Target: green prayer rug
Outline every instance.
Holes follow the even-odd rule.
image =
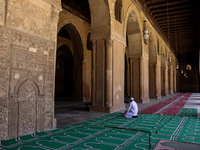
[[[1,142],[0,149],[19,150],[41,150],[55,150],[74,149],[78,150],[89,149],[101,150],[113,149],[118,150],[127,149],[125,150],[134,149],[144,149],[148,150],[153,148],[159,140],[166,140],[189,143],[193,143],[200,144],[200,119],[196,117],[176,116],[168,115],[146,114],[138,114],[138,118],[125,118],[122,113],[113,113],[98,118],[77,124],[62,128],[44,132],[40,132],[30,135],[24,136],[19,139],[14,139]]]
[[[133,149],[144,149],[148,150],[149,148],[149,134],[144,132],[135,131],[131,131],[120,129],[105,128],[101,127],[85,126],[81,126],[70,130],[66,130],[62,132],[58,132],[52,135],[46,136],[42,138],[33,140],[28,142],[21,142],[20,144],[16,145],[5,145],[4,141],[1,145],[2,149],[18,150],[29,150],[34,149],[47,150],[76,149],[103,149],[101,150],[110,149],[129,149],[130,147]]]
[[[183,108],[178,114],[178,116],[182,116],[193,117],[198,117],[197,109],[191,108]]]

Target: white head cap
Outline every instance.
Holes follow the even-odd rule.
[[[132,97],[129,99],[133,101],[135,99]]]

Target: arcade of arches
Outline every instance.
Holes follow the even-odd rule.
[[[66,0],[0,0],[0,140],[9,139],[28,134],[40,131],[49,130],[56,128],[56,120],[54,116],[54,105],[56,100],[74,101],[81,102],[91,102],[90,111],[107,112],[113,112],[126,108],[124,103],[125,97],[133,96],[138,103],[145,103],[152,99],[158,99],[167,95],[179,92],[179,71],[175,68],[178,61],[174,52],[151,23],[148,18],[135,1],[131,0],[89,0],[86,4],[85,8],[89,7],[90,13],[85,15],[80,13],[77,6],[77,10],[71,9],[74,6],[66,5]],[[194,81],[192,92],[198,92],[198,68],[193,67],[196,74],[197,85]],[[147,40],[143,39],[144,19],[146,22],[146,27],[149,32],[149,37]],[[170,56],[172,61],[167,61]]]

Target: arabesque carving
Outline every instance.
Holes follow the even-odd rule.
[[[54,89],[52,88],[53,84],[54,75],[55,41],[49,41],[45,39],[25,33],[0,26],[0,130],[0,140],[9,139],[28,134],[40,131],[48,130],[53,128],[53,122],[54,118],[52,106],[46,106],[46,99],[51,100],[53,105],[53,93]],[[51,110],[46,108],[46,107],[51,108]],[[8,93],[10,93],[10,98],[8,94]],[[30,49],[35,49],[31,51]]]

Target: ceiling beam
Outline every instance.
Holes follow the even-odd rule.
[[[179,32],[182,31],[183,29],[183,31],[187,30],[188,31],[195,30],[193,28],[189,27],[181,27],[183,28],[179,28],[175,30]],[[164,34],[166,31],[168,34],[168,29],[163,29]],[[176,31],[173,29],[169,29],[169,31]]]
[[[161,25],[159,24],[162,29],[164,28],[168,28],[169,25],[169,28],[177,28],[185,26],[191,26],[192,24],[192,26],[196,25],[198,28],[199,23],[197,22],[181,22],[177,24],[172,24],[168,23],[170,24],[166,23]]]
[[[166,0],[145,0],[146,4],[151,4],[161,2],[166,2]]]
[[[69,11],[70,12],[81,18],[86,21],[86,22],[91,23],[91,20],[89,19],[79,12],[75,10],[69,6],[62,2],[62,8]]]
[[[171,18],[176,18],[189,17],[194,16],[195,13],[193,12],[191,13],[183,13],[172,15],[169,16],[169,20]],[[158,17],[156,17],[154,18],[158,21],[162,21],[167,19],[167,13],[166,15]]]
[[[163,7],[167,6],[166,0],[165,3],[159,4],[161,3],[155,4],[156,3],[152,4],[152,5],[147,2],[148,8],[151,9],[162,7]],[[174,5],[179,4],[185,3],[193,1],[194,0],[180,0],[182,1],[168,2],[168,6]]]
[[[175,25],[175,21],[177,23],[183,21],[198,21],[199,19],[200,18],[196,15],[192,15],[192,16],[177,17],[176,16],[172,18],[171,16],[169,19],[169,23],[170,22],[174,22]],[[158,20],[156,21],[160,24],[167,23],[168,21],[167,19],[161,19],[163,20]]]
[[[178,31],[172,31],[168,34],[168,32],[163,32],[167,35],[168,35],[171,34],[169,35],[174,35],[175,37],[179,37],[183,35],[189,35],[193,34],[194,35],[198,35],[198,32],[190,30],[190,32],[186,31],[176,32]]]
[[[173,11],[179,10],[187,8],[191,8],[195,6],[195,4],[191,4],[189,5],[190,4],[181,6],[168,7],[168,12]],[[159,8],[161,9],[151,10],[151,11],[154,15],[154,13],[167,12],[167,6],[166,8],[164,7]]]
[[[80,0],[77,1],[77,0],[75,2],[76,5],[85,5],[85,4],[89,5],[88,1]]]
[[[168,15],[170,17],[169,15],[173,15],[172,16],[176,14],[179,14],[191,12],[192,12],[193,14],[195,9],[184,9],[186,10],[174,11],[172,12],[168,12]],[[167,16],[167,12],[163,13],[153,14],[154,17],[157,18],[155,17]]]
[[[176,31],[181,30],[184,28],[185,30],[186,28],[189,29],[193,29],[194,30],[199,28],[195,28],[196,26],[191,25],[189,26],[182,26],[178,28],[174,29],[176,28],[169,28],[169,30],[175,30],[173,31],[178,30]],[[163,27],[162,30],[168,30],[168,27]]]

